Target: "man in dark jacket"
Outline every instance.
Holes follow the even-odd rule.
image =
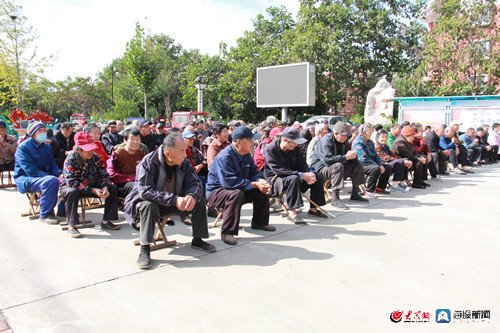
[[[64,162],[66,158],[72,151],[75,144],[74,139],[75,134],[73,130],[73,125],[68,122],[60,124],[59,131],[55,136],[59,146],[59,151],[56,158],[56,163],[59,168],[62,169]]]
[[[310,171],[305,159],[299,147],[302,144],[306,142],[297,129],[289,127],[282,132],[282,134],[268,145],[264,152],[266,161],[264,169],[264,175],[266,179],[273,187],[273,194],[279,196],[285,191],[288,208],[290,210],[288,219],[297,224],[302,224],[305,222],[298,218],[299,209],[304,205],[301,194],[311,188],[311,200],[320,206],[326,205],[323,189],[323,179],[320,175]],[[318,210],[318,208],[312,205],[307,214],[327,219],[327,215]]]
[[[113,151],[117,149],[119,144],[121,144],[124,140],[122,136],[118,133],[117,125],[117,121],[111,121],[107,124],[108,128],[108,132],[103,135],[101,140],[104,147],[108,155],[111,155]]]
[[[147,146],[150,153],[151,152],[155,150],[157,146],[156,144],[156,140],[155,136],[151,133],[151,130],[149,126],[153,123],[147,120],[143,120],[138,123],[138,127],[141,134],[141,142]]]
[[[426,158],[422,156],[419,157],[413,147],[412,144],[416,135],[414,128],[410,126],[405,126],[402,131],[400,136],[396,138],[392,145],[391,150],[396,154],[402,158],[408,159],[412,162],[412,166],[409,169],[414,171],[412,187],[414,188],[425,189],[429,185],[423,182],[423,168]]]
[[[351,129],[347,123],[340,121],[335,124],[333,131],[322,138],[316,145],[312,159],[311,166],[316,171],[320,173],[325,180],[330,180],[333,193],[332,206],[344,210],[349,208],[339,198],[340,189],[344,187],[344,179],[352,178],[353,188],[350,200],[364,202],[368,202],[368,199],[362,197],[359,193],[359,186],[365,183],[363,167],[357,158],[357,151],[352,149],[347,139]]]
[[[441,135],[444,135],[444,126],[439,124],[435,129],[428,132],[425,137],[425,142],[431,153],[433,161],[437,168],[440,175],[450,175],[445,169],[445,164],[446,160],[452,153],[448,150],[442,150],[439,145]]]
[[[139,165],[137,170],[136,183],[133,189],[126,198],[124,214],[129,223],[134,223],[134,218],[139,215],[140,223],[140,239],[141,249],[137,264],[142,269],[147,269],[151,267],[150,250],[150,244],[153,240],[154,230],[156,220],[163,216],[174,214],[178,215],[182,212],[192,212],[192,226],[193,238],[191,247],[209,252],[215,252],[214,246],[202,240],[202,238],[209,238],[206,211],[206,203],[204,198],[202,185],[186,157],[186,145],[181,136],[172,133],[167,135],[162,146],[145,156]]]

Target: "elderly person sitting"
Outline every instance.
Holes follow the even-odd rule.
[[[453,166],[453,171],[455,174],[464,175],[469,172],[472,172],[468,167],[463,164],[468,158],[462,156],[463,154],[457,145],[459,143],[455,137],[455,131],[453,127],[446,127],[444,131],[444,135],[440,136],[439,146],[449,157],[449,159]]]
[[[97,145],[97,149],[94,151],[101,159],[101,160],[105,166],[107,164],[106,163],[110,156],[107,153],[102,142],[100,141],[101,137],[101,130],[99,126],[95,123],[91,123],[91,124],[86,125],[83,130],[87,133],[89,133],[93,139],[95,144]]]
[[[459,138],[463,143],[463,145],[467,148],[468,156],[470,160],[473,164],[477,164],[481,157],[482,152],[482,148],[479,143],[479,139],[476,137],[476,133],[474,128],[467,128],[467,132],[459,136]]]
[[[425,142],[425,138],[423,138],[423,126],[417,123],[412,125],[415,131],[415,136],[414,140],[412,144],[418,156],[422,156],[426,158],[426,160],[423,166],[423,179],[424,181],[428,179],[427,173],[429,172],[432,178],[437,178],[438,174],[438,170],[436,165],[433,161],[432,155],[430,150],[427,146]],[[427,186],[431,186],[428,183]]]
[[[65,203],[67,217],[66,218],[69,226],[68,231],[69,235],[73,238],[79,238],[83,235],[76,229],[79,222],[79,216],[77,210],[80,197],[84,196],[93,197],[98,197],[105,200],[103,220],[101,223],[101,229],[115,230],[119,230],[120,226],[113,224],[110,220],[118,220],[118,208],[117,187],[110,181],[109,176],[99,156],[93,152],[98,148],[92,137],[87,133],[82,131],[75,134],[75,146],[73,151],[69,154],[64,163],[63,174],[61,180],[61,187],[60,191]]]
[[[493,162],[496,163],[498,162],[498,156],[500,144],[500,124],[498,123],[493,123],[492,126],[492,131],[489,133],[488,138],[488,144],[493,147],[493,150],[496,151],[496,157],[494,154],[493,158]]]
[[[412,162],[406,159],[401,159],[390,150],[386,143],[388,139],[388,134],[385,130],[381,129],[377,133],[375,139],[375,149],[378,155],[381,160],[384,167],[390,166],[392,169],[393,178],[391,186],[391,191],[403,193],[410,190],[412,189],[404,184],[408,177],[408,168],[412,167]]]
[[[392,146],[391,150],[400,157],[405,158],[411,161],[413,165],[409,168],[414,171],[412,187],[420,189],[424,189],[428,186],[423,180],[423,168],[426,158],[422,156],[418,156],[415,150],[412,145],[415,137],[416,133],[413,127],[409,126],[405,126],[402,130],[400,136],[396,138]]]
[[[111,157],[107,162],[107,170],[113,183],[117,185],[119,198],[125,198],[134,186],[134,182],[136,177],[136,168],[146,154],[140,148],[141,142],[140,133],[136,127],[125,131],[124,139],[125,139],[124,146],[114,150]]]
[[[0,172],[7,171],[13,171],[15,162],[14,161],[14,155],[18,146],[16,138],[8,134],[7,133],[7,125],[4,121],[0,121]]]
[[[214,160],[218,153],[231,144],[228,140],[228,126],[223,123],[218,123],[213,130],[213,135],[214,137],[208,146],[207,153],[207,162],[209,169],[211,164]]]
[[[375,192],[383,194],[391,194],[386,189],[393,168],[389,165],[384,166],[381,161],[370,138],[373,130],[371,124],[364,124],[359,127],[358,137],[353,144],[353,148],[357,150],[358,159],[363,166],[365,175],[368,175],[367,183],[366,196],[370,198],[376,197]]]
[[[256,165],[259,171],[263,172],[265,165],[265,151],[267,146],[275,139],[280,135],[281,135],[282,130],[278,127],[273,127],[269,132],[268,136],[261,141],[257,146],[254,152],[254,162]]]
[[[52,214],[58,198],[59,182],[57,177],[61,175],[61,170],[57,166],[53,157],[50,145],[46,144],[47,132],[45,125],[40,122],[32,122],[28,127],[26,132],[29,138],[20,144],[15,154],[14,179],[20,193],[35,192],[41,192],[40,203],[40,214],[39,221],[48,224],[59,224],[59,220]]]
[[[311,166],[314,150],[315,148],[320,139],[326,135],[329,131],[328,123],[319,123],[315,124],[315,135],[308,144],[306,156],[306,163]]]

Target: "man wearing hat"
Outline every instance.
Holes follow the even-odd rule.
[[[284,191],[286,194],[286,199],[289,211],[288,219],[297,224],[301,224],[305,223],[298,217],[300,210],[304,205],[301,193],[311,190],[311,200],[320,206],[326,205],[323,188],[323,178],[314,172],[307,166],[305,158],[299,149],[299,145],[305,143],[306,139],[302,138],[297,128],[289,127],[282,132],[280,136],[271,142],[265,151],[265,160],[264,175],[266,179],[273,187],[273,195],[280,196]],[[308,214],[314,216],[325,218],[328,216],[318,210],[316,206],[311,205]]]
[[[165,138],[166,137],[165,124],[161,122],[160,121],[157,125],[156,123],[155,129],[156,131],[154,136],[156,141],[156,147],[158,147],[162,145]]]
[[[142,120],[138,122],[138,127],[141,134],[141,142],[147,146],[150,153],[156,149],[156,140],[152,133],[151,132],[150,125],[152,125],[152,123],[148,120]]]
[[[167,135],[162,146],[145,156],[137,168],[136,184],[126,199],[124,213],[128,222],[132,224],[139,219],[140,227],[140,253],[137,263],[140,269],[147,269],[151,267],[150,250],[150,244],[153,240],[156,219],[168,215],[177,215],[187,212],[192,213],[192,232],[193,236],[191,247],[208,252],[214,252],[216,247],[202,240],[209,237],[206,210],[206,204],[201,183],[186,158],[186,144],[180,135],[174,132]]]
[[[0,121],[0,172],[7,171],[14,171],[14,155],[16,151],[17,147],[17,142],[16,138],[7,133],[7,125],[4,121]]]
[[[72,150],[74,146],[74,138],[75,134],[73,130],[73,126],[70,122],[65,122],[60,125],[59,130],[60,131],[56,133],[55,137],[58,142],[59,148],[59,152],[56,159],[56,162],[59,168],[62,168],[65,159],[69,154]]]
[[[253,213],[251,225],[252,229],[257,229],[267,231],[275,231],[276,227],[269,225],[269,195],[271,191],[271,185],[263,179],[263,175],[258,170],[250,154],[253,148],[253,134],[247,126],[238,126],[233,133],[233,142],[219,153],[211,165],[206,186],[206,197],[210,206],[223,210],[223,224],[221,230],[221,239],[227,244],[236,246],[237,242],[234,236],[238,234],[242,204],[253,202]]]
[[[117,128],[117,122],[115,121],[111,121],[107,123],[108,132],[104,134],[103,134],[101,139],[106,151],[109,155],[111,155],[113,151],[117,149],[117,145],[121,144],[123,141],[123,137],[117,132],[119,132]]]
[[[424,164],[427,162],[426,157],[422,156],[419,157],[412,145],[416,135],[415,129],[411,126],[405,126],[402,130],[400,136],[396,138],[392,145],[391,149],[396,155],[400,157],[408,160],[412,162],[412,165],[408,168],[414,171],[413,177],[412,188],[424,189],[429,185],[423,181],[424,177]]]
[[[347,139],[350,132],[350,127],[346,122],[339,121],[334,126],[333,132],[326,135],[318,142],[315,148],[311,163],[311,167],[321,174],[325,180],[330,180],[333,192],[332,205],[337,208],[345,210],[349,208],[339,198],[340,189],[344,187],[344,179],[351,177],[353,188],[350,200],[364,202],[368,202],[368,199],[362,197],[359,193],[359,186],[365,183],[364,170],[362,165],[357,158],[357,151],[352,149]]]
[[[47,129],[43,123],[35,121],[28,125],[27,130],[28,139],[22,142],[17,149],[15,156],[14,179],[20,193],[37,192],[41,192],[40,203],[40,214],[39,221],[48,224],[60,224],[53,214],[53,210],[58,200],[59,181],[57,177],[61,174],[61,170],[57,166],[53,157],[50,145],[46,144],[47,134]]]
[[[66,210],[67,220],[69,227],[68,232],[71,237],[76,238],[82,237],[81,233],[77,230],[76,226],[79,222],[79,216],[77,210],[80,197],[84,196],[93,197],[98,197],[105,200],[105,205],[103,219],[101,223],[101,229],[114,230],[119,230],[120,226],[113,224],[110,220],[118,220],[117,193],[117,187],[110,181],[109,176],[100,158],[94,151],[98,148],[90,134],[82,131],[75,134],[75,145],[74,149],[65,159],[60,191],[64,201]]]

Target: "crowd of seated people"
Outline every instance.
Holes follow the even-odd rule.
[[[356,127],[341,121],[330,127],[328,123],[311,123],[303,127],[298,123],[281,123],[272,115],[258,125],[246,125],[241,119],[222,124],[213,120],[190,122],[179,128],[166,128],[165,124],[143,120],[125,124],[111,120],[102,126],[94,123],[75,125],[63,122],[55,135],[40,122],[32,122],[28,127],[24,141],[20,144],[6,132],[6,124],[0,121],[0,169],[14,171],[15,182],[21,193],[40,192],[40,222],[57,225],[62,217],[66,219],[70,236],[74,238],[84,237],[78,230],[78,200],[85,196],[98,197],[105,201],[101,229],[118,231],[118,209],[122,208],[129,223],[140,227],[140,252],[137,265],[144,269],[151,267],[150,248],[155,220],[164,215],[179,215],[182,221],[193,229],[192,247],[210,252],[216,248],[202,239],[208,237],[207,216],[222,216],[221,240],[229,245],[236,245],[242,204],[254,203],[251,228],[271,232],[277,229],[269,223],[269,198],[284,196],[291,223],[302,224],[303,193],[309,190],[309,216],[327,218],[322,207],[328,203],[324,194],[330,194],[333,209],[349,210],[350,203],[366,203],[380,195],[406,192],[431,186],[429,180],[449,175],[446,165],[450,164],[455,175],[473,174],[473,167],[499,162],[500,126],[497,122],[490,127],[468,128],[464,134],[459,133],[459,123],[430,127],[406,122],[385,127],[366,123]],[[353,181],[348,203],[340,197],[347,177]]]

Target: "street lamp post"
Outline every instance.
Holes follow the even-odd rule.
[[[198,92],[198,112],[203,112],[203,91],[206,86],[206,85],[203,81],[203,77],[199,76],[195,79],[195,81],[194,82]]]
[[[15,15],[11,15],[10,17],[14,24],[14,38],[15,46],[14,44],[15,49],[16,65],[17,83],[18,97],[18,105],[19,109],[22,109],[22,82],[20,72],[19,58],[18,47],[18,33],[17,29],[16,20],[18,17]]]

